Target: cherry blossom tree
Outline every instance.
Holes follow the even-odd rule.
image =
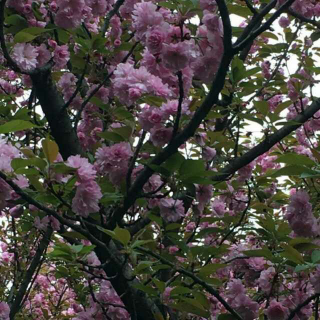
[[[319,320],[320,274],[320,218],[318,201],[320,194],[320,101],[317,94],[319,74],[320,2],[313,0],[0,0],[0,44],[1,48],[0,93],[0,319],[147,320],[183,319],[240,320]]]

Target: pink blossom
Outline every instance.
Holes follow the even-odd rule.
[[[190,61],[190,45],[185,40],[184,42],[180,42],[176,44],[163,44],[162,56],[164,65],[167,68],[174,71],[178,71],[183,69],[188,66],[188,65]]]
[[[77,174],[79,181],[86,182],[86,181],[95,179],[96,175],[96,171],[93,166],[93,165],[88,162],[88,159],[84,158],[83,158],[79,155],[75,155],[77,156],[70,156],[67,161],[66,165],[72,168],[76,168],[77,170]]]
[[[171,199],[167,198],[163,198],[165,199],[161,199],[159,203],[160,213],[163,219],[169,222],[175,222],[177,221],[185,215],[185,210],[183,206],[183,202],[180,200]]]
[[[136,31],[136,37],[140,40],[144,38],[145,34],[150,27],[154,26],[159,25],[163,22],[163,18],[162,14],[158,11],[157,10],[157,6],[151,2],[142,2],[134,5],[134,9],[132,13],[133,24],[132,24]]]
[[[314,237],[320,233],[319,223],[314,216],[312,212],[312,206],[309,200],[309,196],[306,191],[301,190],[290,196],[290,202],[287,208],[287,212],[285,216],[288,220],[290,226],[296,235],[303,237]]]
[[[213,193],[213,186],[211,185],[200,185],[196,184],[196,199],[199,203],[204,204],[208,203],[212,197]]]
[[[85,1],[83,0],[56,0],[57,5],[59,8],[58,12],[56,15],[55,19],[55,23],[60,27],[68,29],[69,28],[74,28],[78,27],[81,23],[83,17],[82,14],[83,9],[84,11],[85,5]]]
[[[9,320],[10,309],[9,305],[5,302],[0,302],[0,316],[1,320]]]
[[[269,306],[264,312],[267,316],[269,320],[283,320],[288,316],[289,312],[288,308],[284,307],[281,303],[275,300],[272,300]]]
[[[46,216],[43,218],[41,220],[39,216],[37,216],[34,221],[34,226],[38,229],[44,231],[46,230],[50,221],[50,220],[49,216]]]
[[[158,108],[153,108],[148,105],[146,105],[141,111],[138,118],[139,122],[141,126],[144,130],[148,131],[154,126],[161,123],[164,117],[163,116],[163,112]]]
[[[212,207],[213,213],[219,217],[223,217],[226,211],[226,205],[224,201],[218,198],[215,198],[212,204]]]
[[[204,159],[204,160],[208,161],[212,161],[213,159],[216,155],[216,150],[213,148],[208,147],[204,147],[202,150],[202,155]]]
[[[18,66],[24,70],[29,70],[33,69],[37,67],[38,62],[37,58],[39,54],[37,48],[28,43],[19,43],[14,46],[12,56],[15,61],[18,65]]]
[[[320,293],[320,266],[319,264],[316,268],[316,270],[313,274],[310,279],[310,282],[313,286],[316,293]]]
[[[125,142],[120,142],[122,143],[115,144],[109,147],[102,147],[97,150],[96,155],[96,161],[95,165],[101,173],[114,171],[116,169],[126,168],[128,164],[129,159],[132,157],[133,153],[130,144]]]
[[[10,209],[9,211],[10,215],[14,218],[18,218],[22,216],[20,215],[22,215],[24,211],[23,206],[17,205],[19,206],[16,206]]]
[[[148,49],[152,54],[156,54],[161,52],[163,45],[164,42],[167,36],[167,30],[164,30],[164,28],[156,27],[157,28],[153,28],[147,31],[146,36],[146,45]]]
[[[265,292],[269,293],[271,289],[271,284],[272,286],[273,279],[276,273],[274,267],[271,267],[266,270],[263,270],[260,275],[260,277],[258,281],[259,287]]]
[[[279,20],[279,24],[282,28],[286,28],[290,25],[290,21],[287,17],[283,16],[281,16]]]
[[[150,138],[151,142],[157,147],[162,147],[169,142],[172,135],[172,128],[167,128],[161,125],[161,124],[159,124],[155,126],[150,130],[151,135],[150,136]]]
[[[76,213],[84,217],[88,217],[90,213],[94,213],[99,211],[99,200],[103,197],[99,185],[95,181],[89,181],[78,185],[77,189],[76,194],[72,201],[72,210]]]
[[[2,261],[6,264],[10,263],[14,258],[14,253],[4,252],[3,252],[1,256]]]
[[[38,63],[38,67],[41,67],[47,63],[51,58],[51,54],[49,50],[47,48],[45,44],[41,44],[40,46],[36,48],[37,50],[38,55],[37,58]]]
[[[113,87],[115,95],[117,95],[122,103],[129,105],[136,101],[143,94],[151,94],[163,97],[168,97],[171,93],[168,87],[168,85],[164,84],[160,78],[149,73],[145,67],[140,67],[139,69],[135,69],[130,63],[120,63],[117,67],[114,72],[114,76]]]
[[[70,58],[70,54],[67,45],[63,45],[61,46],[57,46],[54,51],[54,55],[53,59],[56,68],[60,69],[65,67],[67,63]]]

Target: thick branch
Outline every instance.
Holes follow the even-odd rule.
[[[247,165],[255,159],[269,150],[275,145],[291,133],[300,127],[304,123],[312,117],[316,112],[320,110],[320,99],[317,99],[301,114],[291,121],[296,124],[288,125],[284,126],[273,134],[269,136],[264,140],[242,156],[234,160],[227,166],[217,175],[213,177],[213,181],[225,181],[238,170]]]
[[[295,0],[288,0],[260,27],[257,29],[249,33],[249,34],[243,41],[239,42],[239,39],[233,49],[234,50],[234,54],[236,54],[242,50],[251,42],[259,36],[260,34],[269,29],[273,22],[286,10],[293,4]],[[251,30],[255,27],[253,26]],[[264,9],[268,7],[266,5],[266,7]]]
[[[81,154],[83,153],[76,133],[72,126],[67,110],[64,107],[65,104],[63,99],[52,80],[51,71],[47,70],[48,71],[40,71],[36,74],[31,76],[36,95],[39,101],[43,111],[49,123],[51,129],[51,133],[59,147],[59,150],[63,158],[66,159],[71,155]]]

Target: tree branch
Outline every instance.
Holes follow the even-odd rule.
[[[296,313],[300,311],[303,307],[307,305],[313,300],[316,298],[318,298],[320,295],[319,293],[317,293],[313,295],[308,298],[303,302],[300,304],[292,311],[287,319],[288,320],[292,320],[295,316]]]
[[[159,260],[163,263],[169,265],[172,269],[173,273],[177,272],[186,276],[190,278],[196,283],[203,287],[206,291],[214,296],[236,319],[241,320],[243,320],[242,319],[238,313],[221,297],[218,291],[204,281],[199,278],[193,273],[186,270],[182,268],[176,268],[175,264],[171,262],[159,255],[151,251],[141,247],[137,248],[136,249],[136,250],[151,256]]]
[[[264,140],[242,156],[235,159],[218,174],[212,178],[214,182],[215,181],[225,181],[238,170],[247,165],[259,156],[263,154],[269,150],[280,141],[288,135],[297,129],[314,115],[318,111],[320,110],[320,98],[315,101],[301,114],[292,120],[296,124],[288,125],[284,126],[273,134],[269,136]]]
[[[295,0],[288,0],[260,27],[257,29],[249,33],[247,37],[240,42],[239,43],[239,38],[238,40],[233,48],[234,52],[232,53],[236,54],[246,47],[249,43],[255,39],[262,33],[268,29],[269,29],[272,24],[279,16],[293,4]],[[267,6],[261,11],[263,11],[269,6]],[[253,26],[250,31],[255,27]],[[247,29],[245,29],[244,34],[246,30]],[[255,16],[258,17],[259,15]]]
[[[103,36],[104,36],[109,26],[111,18],[116,14],[118,13],[120,7],[124,2],[126,0],[117,0],[117,1],[114,5],[112,10],[110,10],[105,19],[104,24],[101,30],[102,37]]]
[[[50,241],[53,231],[51,228],[48,228],[45,234],[40,242],[32,261],[29,267],[21,284],[17,294],[13,302],[10,307],[10,320],[14,320],[15,316],[19,311],[21,307],[21,302],[22,302],[33,276],[39,265],[40,261],[42,257],[45,253]]]

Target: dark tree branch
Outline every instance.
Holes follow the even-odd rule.
[[[86,73],[90,58],[90,56],[88,53],[85,66],[81,75],[78,81],[76,89],[70,98],[65,104],[61,110],[61,112],[64,112],[71,104],[76,97],[77,95],[80,91],[83,84],[83,81]]]
[[[31,282],[32,278],[36,271],[39,266],[40,261],[42,257],[45,253],[50,241],[53,231],[51,228],[48,228],[45,234],[40,242],[32,261],[27,271],[14,300],[10,307],[10,320],[14,320],[15,316],[21,308],[21,304],[29,286]]]
[[[144,140],[146,136],[146,131],[143,130],[143,131],[139,139],[136,149],[132,158],[130,162],[128,171],[126,177],[126,183],[127,193],[131,185],[131,178],[133,170],[141,148],[143,144]]]
[[[222,20],[223,24],[224,35],[223,39],[224,47],[224,51],[227,52],[232,50],[232,30],[230,18],[230,15],[226,5],[225,0],[216,0]]]
[[[238,313],[221,297],[218,291],[211,286],[205,281],[204,281],[199,278],[192,272],[186,270],[182,268],[177,268],[174,263],[171,262],[159,255],[151,251],[141,247],[135,249],[145,254],[153,257],[157,259],[163,263],[170,266],[172,268],[173,274],[177,272],[186,276],[190,278],[196,283],[203,287],[206,291],[214,296],[225,308],[228,311],[237,319],[242,320],[242,319]]]
[[[313,25],[319,29],[320,29],[320,22],[310,19],[307,18],[300,14],[289,8],[287,11],[288,13],[302,22],[308,23]]]
[[[233,56],[230,51],[225,51],[223,56],[217,73],[215,77],[210,90],[203,103],[197,110],[192,118],[183,130],[179,133],[176,136],[165,148],[154,157],[150,164],[155,165],[160,165],[172,155],[177,152],[178,148],[190,138],[194,135],[202,121],[207,115],[218,100],[219,95],[224,85],[226,75]],[[114,229],[117,222],[119,223],[126,212],[135,202],[142,190],[144,185],[154,172],[149,166],[145,166],[141,173],[139,174],[124,200],[123,206],[118,208],[114,213],[112,218],[109,223],[109,229]]]
[[[300,304],[292,311],[287,319],[287,320],[291,320],[295,317],[296,313],[300,311],[303,307],[308,305],[311,301],[319,297],[320,295],[319,293],[317,293],[313,295],[308,298],[303,302]]]
[[[258,12],[254,7],[251,2],[251,0],[244,0],[249,10],[255,15],[259,14],[258,13]]]
[[[183,99],[184,99],[184,92],[183,83],[182,72],[180,71],[178,71],[177,78],[178,76],[179,89],[179,93],[178,106],[176,118],[174,123],[172,135],[172,139],[175,137],[179,129],[179,125],[181,116]]]
[[[154,319],[154,313],[161,313],[154,301],[150,300],[145,293],[133,287],[133,284],[138,284],[139,282],[132,274],[131,266],[126,262],[124,257],[113,243],[112,241],[108,241],[108,237],[95,227],[97,226],[89,224],[88,229],[84,229],[78,225],[72,223],[58,214],[58,213],[35,200],[26,193],[17,185],[8,178],[5,174],[0,171],[0,177],[23,199],[47,214],[56,218],[62,225],[67,226],[84,236],[93,244],[96,245],[95,252],[100,260],[105,266],[104,270],[111,279],[110,281],[125,305],[132,314],[135,309],[141,310],[136,320]]]
[[[51,70],[40,71],[36,74],[31,76],[37,98],[38,98],[43,111],[49,123],[51,129],[51,133],[59,147],[59,151],[65,161],[70,155],[83,154],[83,151],[81,147],[76,133],[73,128],[67,111],[64,107],[65,103],[61,95],[58,91],[52,79]]]
[[[314,115],[318,111],[320,110],[320,99],[316,99],[310,106],[304,110],[304,113],[300,114],[296,118],[292,120],[295,124],[289,125],[284,126],[273,134],[269,136],[264,140],[242,156],[234,160],[227,166],[217,175],[212,178],[215,181],[225,181],[238,170],[247,165],[259,156],[263,154],[269,150],[284,138],[297,129]]]
[[[265,6],[257,15],[253,16],[253,17],[240,36],[235,43],[235,47],[236,46],[245,40],[249,35],[256,27],[256,26],[260,24],[265,16],[276,6],[277,2],[277,0],[273,0]]]
[[[239,227],[244,219],[249,208],[251,204],[251,189],[248,183],[247,182],[248,190],[248,201],[246,207],[242,213],[241,217],[236,225],[231,229],[229,231],[223,238],[220,242],[219,245],[220,247],[228,237],[233,233],[235,229]]]
[[[124,0],[117,0],[117,1],[114,5],[112,10],[110,10],[105,19],[104,24],[101,30],[102,37],[103,36],[104,36],[109,26],[111,18],[116,14],[118,13],[120,6],[126,1]]]
[[[248,36],[247,36],[240,42],[238,38],[238,40],[233,48],[234,52],[232,53],[236,54],[242,50],[251,42],[259,36],[260,34],[269,29],[273,22],[286,10],[293,4],[295,0],[288,0],[260,27],[258,29],[254,30],[254,26],[252,27],[250,31],[253,30],[252,32],[249,32]],[[268,5],[262,10],[263,12],[268,6]],[[259,16],[257,14],[256,18]],[[244,34],[246,30],[247,29],[245,29]]]

